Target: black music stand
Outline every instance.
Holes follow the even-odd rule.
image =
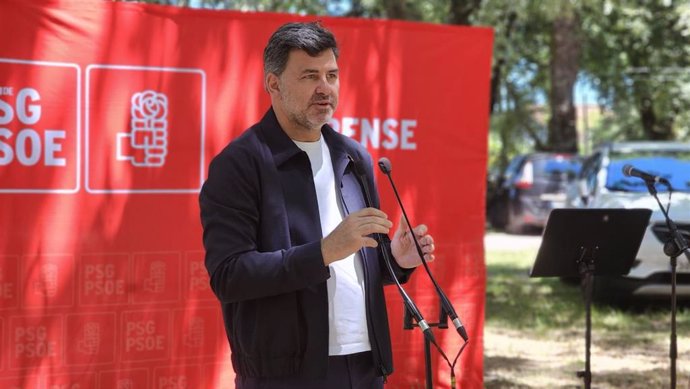
[[[586,389],[591,389],[590,351],[591,339],[591,317],[592,279],[594,275],[623,275],[628,273],[635,259],[652,212],[648,209],[554,209],[550,213],[535,262],[530,273],[530,277],[580,277],[584,294],[586,317],[585,344],[585,370],[577,372],[577,376],[583,378]]]

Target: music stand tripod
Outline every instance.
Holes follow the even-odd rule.
[[[593,285],[593,277],[597,275],[622,275],[628,273],[635,258],[651,215],[651,210],[645,209],[555,209],[550,212],[535,262],[529,277],[580,277],[584,298],[586,320],[585,329],[585,370],[577,372],[577,376],[583,379],[585,389],[590,389],[592,378],[590,363],[591,329],[591,309]]]

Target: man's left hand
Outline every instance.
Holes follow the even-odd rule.
[[[415,246],[411,232],[403,216],[401,216],[400,222],[391,242],[391,250],[394,257],[399,266],[403,268],[414,268],[422,263]],[[424,255],[424,259],[428,262],[432,262],[435,258],[433,254],[435,249],[432,236],[427,233],[428,229],[426,225],[422,224],[413,228],[413,231],[418,241]]]

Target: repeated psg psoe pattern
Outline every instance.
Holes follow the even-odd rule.
[[[205,265],[197,197],[210,161],[228,142],[261,118],[271,103],[263,87],[262,51],[271,33],[284,22],[314,18],[282,14],[204,11],[133,3],[60,0],[46,2],[0,1],[0,36],[13,38],[0,40],[0,349],[0,389],[202,389],[233,388],[234,376],[218,301],[210,289]],[[437,260],[431,264],[472,338],[457,367],[459,388],[482,388],[482,333],[484,312],[483,211],[492,33],[489,29],[442,26],[394,21],[321,18],[340,41],[340,103],[330,126],[368,148],[375,160],[386,155],[393,163],[396,183],[413,223],[428,223],[437,243]],[[394,289],[386,291],[396,370],[387,388],[423,387],[423,341],[418,332],[402,330],[402,302]],[[438,317],[438,300],[426,278],[416,273],[406,288],[428,319]],[[401,216],[385,176],[377,175],[382,208],[395,222]],[[448,354],[456,354],[461,340],[448,330],[436,335]],[[434,357],[435,387],[448,388],[448,367]]]

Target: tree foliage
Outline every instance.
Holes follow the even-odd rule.
[[[598,95],[602,119],[592,125],[590,138],[594,141],[628,139],[686,139],[690,134],[690,4],[688,0],[570,0],[552,1],[530,0],[347,0],[144,0],[162,4],[251,11],[270,11],[339,16],[389,18],[447,24],[491,26],[495,32],[491,88],[491,103],[487,110],[491,115],[490,162],[504,166],[512,155],[530,150],[578,151],[578,136],[575,117],[574,86],[577,80],[588,82]]]
[[[587,66],[586,70],[596,83],[602,99],[602,103],[616,113],[606,124],[615,129],[614,134],[625,138],[658,140],[681,139],[687,136],[690,123],[688,119],[690,76],[690,3],[674,1],[608,0],[599,7],[590,9],[588,13],[585,57]]]

